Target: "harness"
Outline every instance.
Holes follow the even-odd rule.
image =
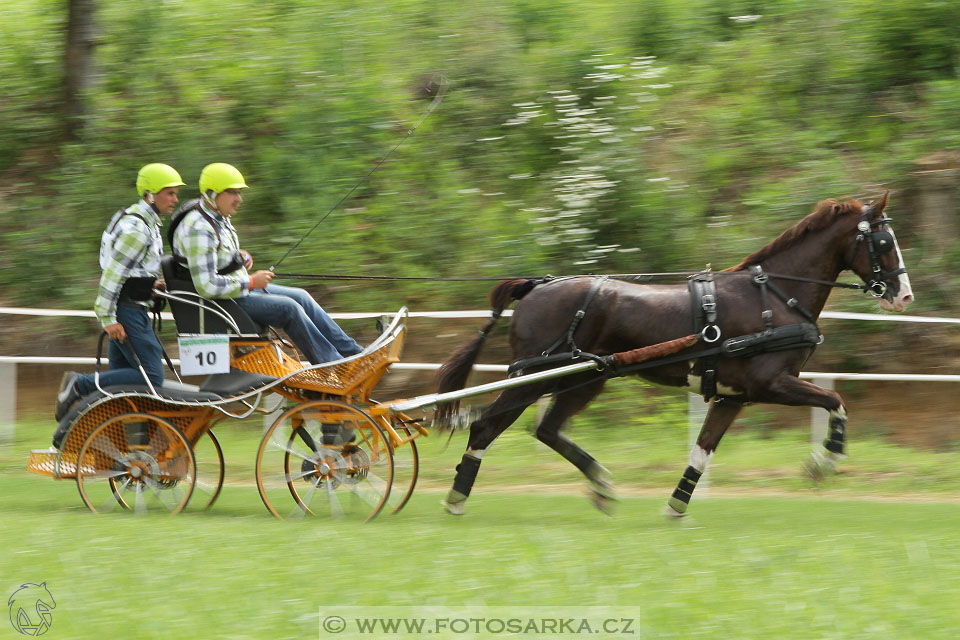
[[[586,313],[587,309],[607,279],[606,275],[593,280],[592,284],[580,308],[574,315],[574,317],[565,334],[556,340],[552,345],[542,352],[541,356],[544,357],[550,356],[555,350],[564,345],[568,345],[573,356],[576,357],[582,352],[576,345],[574,339],[574,335]]]
[[[765,326],[764,331],[725,339],[719,348],[708,348],[692,356],[699,358],[701,365],[701,394],[706,401],[717,396],[717,364],[720,357],[750,357],[763,353],[813,347],[821,344],[823,340],[812,314],[801,305],[797,299],[789,296],[781,289],[772,283],[760,265],[753,265],[748,269],[752,275],[751,281],[759,289],[761,300],[761,316]],[[713,274],[708,271],[692,275],[688,285],[690,291],[694,328],[701,342],[711,345],[719,340],[722,334],[717,322],[717,300]],[[787,306],[801,314],[809,322],[773,327],[773,313],[770,303],[770,292],[780,298]]]
[[[212,217],[203,209],[198,198],[187,202],[174,214],[167,232],[168,241],[176,264],[175,273],[178,278],[185,280],[192,279],[189,273],[187,259],[177,253],[174,247],[174,238],[175,232],[187,214],[196,210],[212,228],[216,236],[217,242],[216,248],[219,249],[222,244],[219,228]],[[235,271],[244,266],[244,260],[238,250],[228,264],[217,270],[217,275],[226,275]]]
[[[599,291],[607,280],[609,276],[601,276],[594,279],[588,292],[567,329],[553,344],[543,351],[541,355],[516,361],[508,367],[508,378],[523,374],[525,369],[583,357],[600,361],[600,357],[583,351],[576,346],[574,335],[583,320],[587,310]],[[561,352],[556,352],[561,346],[567,346],[570,350]]]
[[[691,299],[691,308],[693,316],[694,333],[698,334],[701,341],[711,345],[720,339],[722,332],[716,323],[717,315],[717,301],[716,290],[713,272],[705,271],[693,275],[688,282],[688,288]],[[702,369],[701,382],[701,393],[706,398],[710,398],[716,395],[716,374],[718,353],[715,351],[704,355],[700,359]]]

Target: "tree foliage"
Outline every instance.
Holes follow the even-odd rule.
[[[286,261],[281,271],[411,276],[493,276],[553,273],[693,270],[731,264],[828,197],[864,196],[907,185],[907,171],[922,153],[960,147],[960,83],[957,76],[960,42],[957,3],[847,0],[653,0],[626,4],[612,0],[516,0],[453,5],[436,1],[164,0],[148,4],[99,0],[98,83],[88,89],[82,131],[74,141],[60,138],[65,12],[62,3],[6,0],[0,8],[0,263],[6,276],[3,299],[22,304],[90,306],[98,273],[96,260],[98,236],[113,210],[134,200],[133,177],[144,162],[169,162],[187,178],[183,196],[192,198],[200,168],[213,161],[238,165],[251,185],[236,223],[259,268],[269,266],[403,137],[435,95],[424,89],[441,74],[449,83],[444,103],[394,155]],[[430,300],[433,305],[478,305],[488,285],[373,284],[318,288],[341,307],[370,308]]]

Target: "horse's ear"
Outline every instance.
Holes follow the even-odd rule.
[[[889,191],[886,191],[883,196],[879,201],[873,203],[869,206],[870,214],[870,218],[882,215],[885,208],[888,202],[889,198]]]

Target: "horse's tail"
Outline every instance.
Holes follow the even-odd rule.
[[[500,282],[490,291],[491,317],[488,322],[471,341],[463,345],[450,355],[442,365],[437,376],[437,392],[442,393],[463,389],[466,385],[471,370],[483,347],[489,333],[497,323],[504,309],[514,300],[520,300],[542,281],[538,280],[511,279]],[[434,420],[439,424],[445,424],[459,410],[459,402],[452,402],[438,406]]]

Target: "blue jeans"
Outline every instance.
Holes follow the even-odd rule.
[[[311,363],[318,364],[333,361],[361,352],[362,348],[356,341],[349,337],[304,289],[271,284],[264,290],[252,290],[248,296],[235,299],[239,306],[256,322],[282,328]]]
[[[164,379],[162,359],[162,347],[150,323],[149,314],[145,308],[136,304],[119,303],[117,307],[117,319],[124,327],[127,337],[123,346],[113,340],[109,341],[108,355],[109,359],[109,371],[101,372],[99,379],[101,387],[117,385],[146,385],[144,378],[127,350],[132,346],[151,382],[155,385],[161,384]],[[76,389],[82,397],[96,390],[93,374],[80,374],[76,382]]]

